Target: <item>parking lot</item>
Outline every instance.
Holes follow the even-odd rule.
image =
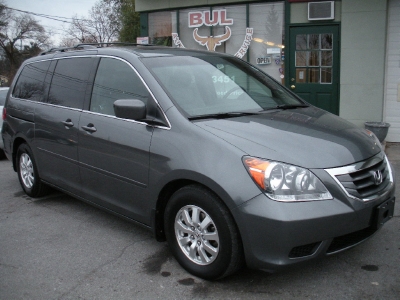
[[[33,199],[24,194],[9,161],[2,159],[0,163],[0,299],[223,299],[371,299],[400,299],[400,175],[397,178],[397,185],[395,215],[376,235],[364,243],[350,250],[312,263],[274,274],[245,269],[234,275],[219,281],[210,282],[194,277],[182,269],[173,258],[165,243],[157,243],[149,231],[59,192],[55,192],[45,198]],[[387,148],[393,168],[400,174],[400,145],[391,143]]]

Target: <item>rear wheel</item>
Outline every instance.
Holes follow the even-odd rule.
[[[48,192],[48,188],[41,180],[38,174],[36,164],[32,152],[30,148],[27,144],[21,144],[17,151],[17,170],[20,183],[23,189],[28,196],[33,197],[39,197],[44,195]]]
[[[168,243],[173,254],[180,264],[189,272],[199,277],[206,279],[216,279],[224,277],[231,274],[240,268],[243,263],[243,253],[241,241],[238,231],[231,215],[221,200],[208,190],[200,186],[191,185],[180,189],[173,195],[167,205],[164,218],[165,222],[165,231]]]

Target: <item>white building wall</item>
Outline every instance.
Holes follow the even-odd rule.
[[[391,124],[386,141],[393,142],[400,142],[400,0],[389,0],[388,17],[387,42],[386,71],[385,82],[385,113],[384,120]]]
[[[387,17],[387,0],[342,0],[341,32],[340,85],[340,116],[360,127],[364,127],[364,123],[368,121],[382,121],[384,114],[384,93],[385,61],[386,39]]]

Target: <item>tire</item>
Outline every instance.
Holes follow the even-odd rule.
[[[49,188],[42,182],[38,174],[37,167],[31,150],[29,146],[25,143],[20,145],[17,151],[17,171],[19,180],[22,187],[26,194],[31,197],[34,198],[43,196],[48,193]]]
[[[228,210],[218,197],[208,190],[200,186],[195,185],[191,185],[182,188],[173,194],[167,205],[164,216],[164,225],[166,237],[170,248],[173,254],[182,267],[192,274],[201,278],[210,280],[223,278],[237,271],[243,264],[243,250],[240,236],[233,219]]]

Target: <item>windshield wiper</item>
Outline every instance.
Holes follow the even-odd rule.
[[[292,109],[305,107],[309,107],[309,105],[303,104],[281,104],[283,105],[278,105],[275,107],[273,108],[282,109]]]
[[[220,119],[236,117],[251,115],[255,115],[259,113],[255,112],[228,112],[226,113],[220,113],[210,114],[200,115],[188,117],[189,120],[196,120],[213,118],[214,119]]]

